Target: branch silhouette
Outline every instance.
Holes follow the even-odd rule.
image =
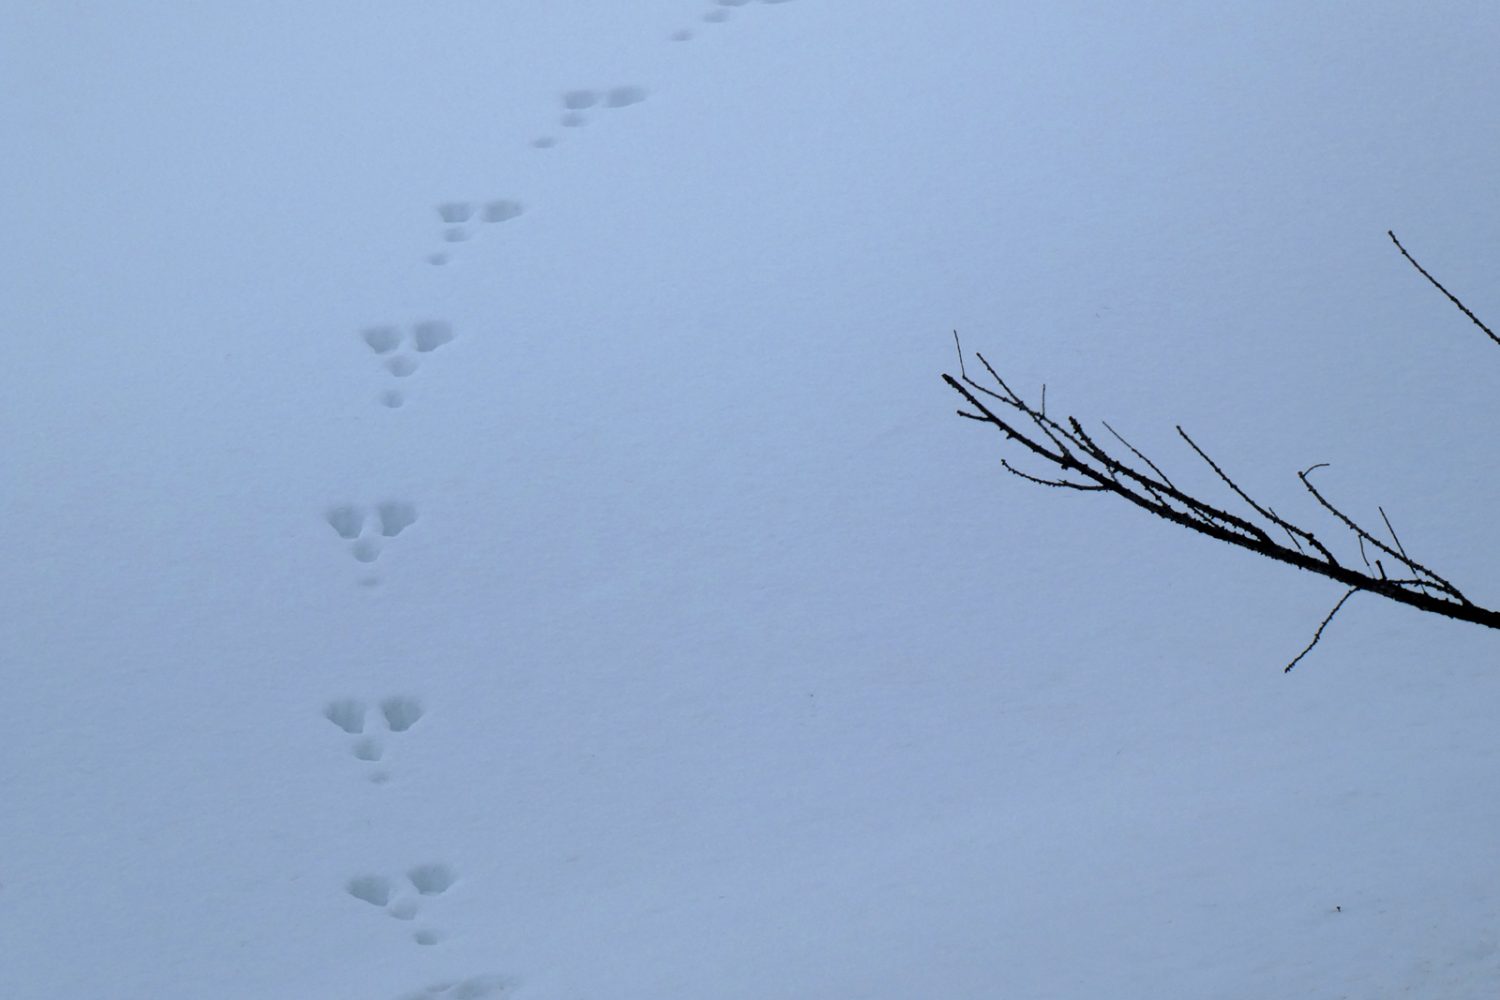
[[[1155,516],[1217,540],[1343,583],[1347,590],[1320,625],[1308,646],[1284,668],[1289,672],[1320,640],[1324,630],[1352,595],[1365,592],[1449,618],[1500,630],[1500,612],[1473,603],[1456,585],[1408,554],[1382,508],[1380,513],[1391,542],[1385,542],[1337,507],[1310,479],[1325,462],[1297,473],[1304,488],[1344,531],[1355,537],[1363,567],[1344,563],[1311,531],[1290,522],[1253,498],[1179,425],[1175,428],[1182,440],[1250,510],[1240,515],[1178,489],[1159,466],[1103,421],[1102,426],[1125,450],[1117,453],[1099,444],[1076,418],[1054,419],[1014,391],[981,352],[973,354],[985,371],[985,383],[967,374],[956,330],[961,375],[943,374],[944,382],[961,396],[969,408],[956,411],[960,417],[993,426],[1024,455],[1052,468],[1045,476],[1025,471],[1002,458],[1002,468],[1028,482],[1058,489],[1110,493]],[[1405,251],[1393,233],[1387,233],[1409,262],[1499,345],[1500,339]],[[1372,565],[1368,551],[1377,553]]]
[[[1401,253],[1423,277],[1443,294],[1477,326],[1487,334],[1493,342],[1500,346],[1500,337],[1489,327],[1485,324],[1462,302],[1437,280],[1411,256],[1393,232],[1388,230],[1387,235]]]

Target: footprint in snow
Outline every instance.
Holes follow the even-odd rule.
[[[713,6],[701,15],[701,21],[708,24],[721,24],[729,21],[732,15],[732,9],[749,5],[753,0],[714,0]],[[688,27],[673,32],[669,37],[672,41],[689,41],[695,37],[694,31]],[[760,0],[761,3],[770,4],[790,2],[790,0]]]
[[[566,91],[560,96],[561,111],[557,120],[561,127],[575,130],[590,122],[590,115],[598,111],[610,111],[629,107],[643,102],[647,96],[646,89],[636,85],[622,85],[600,90],[579,88]],[[555,147],[560,140],[554,136],[545,135],[532,140],[531,147],[539,149],[549,149]]]
[[[353,503],[342,503],[329,508],[324,513],[325,520],[340,538],[351,543],[349,549],[355,560],[363,564],[370,564],[378,559],[387,540],[395,538],[418,520],[417,508],[410,501],[388,500],[377,503],[371,508]],[[369,586],[379,582],[377,578],[367,578],[363,583]]]
[[[443,224],[442,239],[448,248],[428,255],[427,260],[434,265],[446,265],[452,258],[452,251],[455,245],[469,241],[485,225],[511,221],[524,213],[524,207],[520,202],[509,199],[497,199],[484,202],[453,201],[437,205],[438,216]]]
[[[351,697],[336,699],[325,704],[322,715],[346,734],[355,738],[350,742],[350,752],[356,759],[376,765],[385,759],[388,735],[406,733],[424,717],[424,709],[420,699],[408,696],[392,696],[381,700],[373,713],[363,700]],[[389,771],[378,769],[371,772],[371,781],[382,783],[389,780]],[[365,732],[372,714],[376,721],[370,732]],[[383,736],[376,729],[382,725],[386,732]]]
[[[429,354],[454,341],[457,337],[450,323],[440,320],[428,320],[413,324],[405,330],[395,325],[381,325],[368,327],[360,331],[360,340],[375,354],[386,373],[397,379],[406,380],[418,370],[421,355]],[[406,399],[399,388],[393,387],[382,390],[379,399],[383,406],[394,409],[401,407]]]
[[[454,885],[458,878],[456,871],[447,863],[426,863],[412,866],[401,877],[393,878],[380,874],[364,874],[349,878],[345,884],[345,892],[354,899],[384,911],[391,918],[405,922],[415,921],[422,912],[424,901],[443,895]],[[420,927],[412,932],[412,940],[420,946],[434,946],[443,940],[442,933],[427,927]]]
[[[438,982],[423,989],[401,995],[397,1000],[483,1000],[511,995],[519,984],[513,978],[497,975],[480,975],[458,980],[447,980]]]

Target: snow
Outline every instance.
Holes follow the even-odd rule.
[[[0,996],[313,1000],[1024,997],[1492,997],[1500,980],[1500,743],[1496,639],[1482,630],[1357,596],[1292,675],[1281,674],[1342,590],[1088,495],[1058,496],[1004,474],[1000,438],[953,416],[954,331],[1052,409],[1110,423],[1194,488],[1215,489],[1171,429],[1179,422],[1254,495],[1333,538],[1293,473],[1327,460],[1319,485],[1362,517],[1384,506],[1409,549],[1489,607],[1496,605],[1495,349],[1397,255],[1387,229],[1483,317],[1500,318],[1493,44],[1500,14],[1490,3],[1181,5],[553,0],[546,4],[10,5],[0,13],[3,285],[1,669],[7,695],[0,778]]]

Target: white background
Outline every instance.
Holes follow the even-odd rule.
[[[0,15],[0,329],[0,546],[0,997],[370,998],[516,996],[532,999],[1492,997],[1500,973],[1499,647],[1492,632],[1356,596],[1294,674],[1280,672],[1342,593],[1336,584],[1220,546],[1093,494],[1056,494],[1004,474],[1000,436],[953,416],[954,329],[1050,411],[1108,421],[1193,489],[1231,503],[1172,430],[1180,422],[1253,494],[1357,558],[1347,536],[1320,516],[1293,473],[1319,461],[1324,491],[1369,524],[1382,504],[1411,552],[1491,608],[1500,602],[1495,433],[1500,352],[1398,257],[1386,229],[1491,322],[1500,317],[1494,4],[759,2],[552,0],[548,3],[9,4]],[[409,502],[419,518],[362,564],[325,519],[331,507]],[[435,320],[457,335],[398,380],[360,331]],[[520,201],[524,214],[445,244],[438,204]],[[565,92],[626,86],[646,99],[560,126]],[[397,920],[346,890],[359,876],[385,876],[417,915]],[[452,887],[419,897],[404,874],[421,863],[450,866]],[[323,714],[339,698],[367,705],[365,733],[347,734]],[[416,725],[391,733],[378,706],[395,695],[422,705]]]

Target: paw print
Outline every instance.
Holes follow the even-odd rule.
[[[379,764],[385,759],[388,740],[392,735],[406,733],[424,717],[424,709],[420,699],[408,696],[391,696],[380,701],[374,714],[379,722],[383,722],[385,732],[367,731],[371,710],[363,700],[351,697],[333,700],[324,705],[323,714],[326,719],[354,739],[349,744],[351,753],[356,759],[372,764]],[[372,782],[383,783],[389,780],[389,773],[383,769],[375,769],[370,775]]]
[[[360,338],[377,357],[386,373],[397,379],[405,380],[415,374],[420,366],[421,356],[429,354],[454,341],[456,336],[451,325],[443,320],[429,320],[416,323],[405,331],[394,325],[369,326],[360,332]],[[388,408],[398,408],[404,404],[405,397],[400,388],[393,387],[383,391],[379,397],[382,404]]]
[[[520,202],[509,199],[496,199],[484,202],[457,201],[440,204],[437,210],[442,225],[441,238],[447,248],[428,255],[428,262],[435,265],[445,265],[451,260],[454,245],[470,241],[484,225],[504,223],[520,217],[524,212],[524,207]]]
[[[573,129],[582,127],[590,121],[590,115],[597,110],[612,111],[642,103],[647,97],[647,92],[642,86],[627,84],[597,90],[582,88],[567,90],[560,96],[561,112],[556,122],[564,128]],[[533,140],[531,144],[534,148],[543,149],[555,147],[559,140],[552,136],[543,136]]]
[[[415,504],[406,501],[389,500],[376,503],[371,510],[357,504],[349,503],[337,505],[325,511],[325,520],[341,539],[351,542],[350,554],[360,563],[373,563],[380,555],[385,541],[396,537],[419,520]]]
[[[458,879],[455,870],[446,863],[421,863],[408,869],[403,876],[394,878],[379,874],[365,874],[350,878],[344,885],[349,897],[384,911],[387,916],[402,922],[412,922],[422,915],[425,902],[446,893]],[[444,935],[430,928],[420,927],[412,931],[412,940],[419,945],[430,946],[440,943]]]

